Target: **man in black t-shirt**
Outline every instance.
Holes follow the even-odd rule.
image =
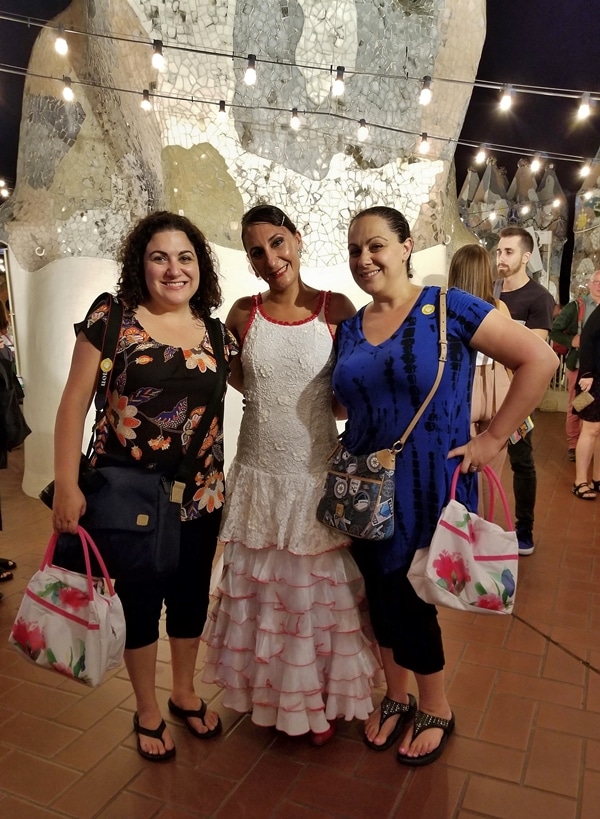
[[[497,267],[502,287],[499,293],[500,299],[505,302],[513,319],[521,323],[546,340],[552,325],[554,300],[548,290],[527,276],[527,264],[534,248],[533,237],[524,228],[513,226],[501,231],[497,252]],[[532,444],[532,431],[515,444],[509,443],[508,450],[513,476],[513,488],[515,500],[515,526],[518,539],[520,555],[528,555],[534,552],[533,532],[534,512],[536,496],[536,475]]]

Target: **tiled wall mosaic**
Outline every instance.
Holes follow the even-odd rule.
[[[239,248],[239,220],[246,207],[268,199],[290,211],[307,237],[307,264],[332,265],[344,258],[345,231],[350,213],[381,201],[401,208],[414,226],[418,247],[448,241],[461,230],[448,183],[452,152],[468,102],[471,86],[433,82],[434,98],[428,109],[417,104],[421,77],[437,75],[473,81],[485,33],[485,0],[261,0],[254,3],[235,0],[75,0],[61,17],[66,26],[96,34],[117,34],[140,42],[96,36],[71,36],[67,59],[54,53],[52,31],[42,32],[32,55],[31,70],[42,76],[27,81],[16,192],[0,213],[0,233],[27,269],[34,270],[51,260],[76,254],[113,258],[120,237],[134,219],[159,206],[183,211],[199,223],[214,243]],[[444,134],[449,141],[434,141],[428,159],[418,158],[414,151],[421,132]],[[257,83],[250,88],[243,83],[245,60],[231,56],[257,54]],[[151,40],[162,40],[166,65],[161,73],[150,67]],[[329,93],[337,65],[345,65],[346,91],[339,99]],[[77,100],[71,104],[60,100],[62,84],[54,78],[71,75]],[[355,134],[360,117],[372,125],[368,140],[359,143]],[[146,113],[139,108],[142,89],[149,88],[154,109]],[[298,132],[289,127],[290,109],[297,106],[303,125]],[[223,124],[217,121],[219,99],[225,100],[229,117]]]

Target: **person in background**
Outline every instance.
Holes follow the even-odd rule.
[[[217,365],[204,322],[222,301],[215,259],[202,232],[185,217],[160,210],[141,219],[123,241],[120,252],[121,273],[116,293],[125,307],[106,412],[96,427],[94,446],[95,465],[129,465],[133,482],[137,470],[156,469],[167,475],[175,474],[185,452],[186,445],[211,397],[217,382]],[[222,414],[213,420],[207,437],[199,448],[196,472],[183,494],[179,566],[174,574],[137,581],[129,578],[117,581],[116,589],[124,608],[126,627],[125,662],[137,702],[133,721],[139,754],[150,761],[165,761],[175,756],[175,745],[158,706],[155,680],[160,617],[164,602],[172,668],[172,691],[167,705],[195,737],[206,740],[221,731],[220,719],[195,693],[194,680],[200,635],[206,618],[211,571],[224,499]],[[55,429],[55,489],[52,520],[55,531],[76,533],[79,519],[85,511],[85,497],[78,487],[78,472],[85,419],[94,393],[109,305],[108,298],[97,299],[83,322],[76,325],[77,336],[69,375],[58,410]],[[226,358],[234,368],[238,343],[222,325]]]
[[[230,382],[244,391],[245,405],[236,454],[228,474],[228,497],[220,537],[224,544],[224,568],[203,636],[208,645],[201,679],[224,687],[223,704],[239,712],[250,712],[254,724],[274,727],[292,736],[308,734],[310,743],[321,746],[333,737],[337,717],[365,719],[372,709],[371,684],[379,666],[364,635],[358,605],[364,597],[363,581],[348,548],[349,538],[317,522],[316,511],[326,473],[327,459],[335,447],[337,438],[331,383],[333,337],[338,324],[356,311],[347,296],[309,287],[300,276],[301,233],[281,208],[266,204],[254,207],[242,217],[242,240],[252,269],[267,289],[262,293],[237,300],[225,321],[240,343],[243,382]]]
[[[458,464],[464,474],[458,482],[457,500],[473,510],[477,505],[477,471],[499,455],[513,431],[541,397],[557,364],[557,356],[538,337],[504,316],[495,306],[453,287],[447,291],[447,361],[435,395],[396,458],[395,529],[391,538],[379,541],[354,539],[352,551],[364,576],[371,619],[382,657],[387,686],[385,699],[365,723],[365,742],[372,750],[384,750],[400,739],[397,761],[408,766],[428,765],[439,757],[456,723],[445,692],[443,644],[435,607],[418,598],[406,575],[417,549],[429,546],[442,509],[449,500],[451,480]],[[406,218],[397,210],[384,206],[370,208],[357,214],[350,223],[348,235],[349,266],[355,282],[373,301],[339,326],[336,337],[337,359],[332,380],[336,397],[349,414],[342,442],[352,455],[363,455],[389,447],[401,436],[432,387],[439,365],[439,287],[420,287],[411,282],[410,261],[413,243]],[[508,393],[486,430],[470,439],[470,402],[476,350],[510,368],[514,373]],[[415,675],[419,703],[408,689],[411,671]]]
[[[530,278],[527,273],[527,265],[534,247],[532,235],[522,227],[511,226],[501,230],[496,255],[497,269],[500,280],[499,296],[508,308],[513,319],[528,328],[545,341],[551,328],[554,305],[554,299],[545,287]],[[513,474],[513,489],[515,501],[515,523],[520,555],[531,555],[534,551],[533,529],[537,482],[533,452],[532,431],[516,442],[508,444],[508,452]]]
[[[475,436],[486,430],[505,397],[510,385],[510,378],[505,366],[490,359],[482,353],[477,352],[471,404],[471,437]],[[453,255],[450,265],[448,279],[448,286],[458,288],[474,295],[497,308],[505,317],[510,318],[510,314],[506,306],[501,300],[494,298],[492,268],[488,251],[478,244],[470,244],[462,247]],[[480,478],[480,511],[486,518],[489,508],[489,488],[487,480]],[[503,447],[495,458],[488,464],[500,478],[506,457],[506,447]]]
[[[596,493],[600,491],[600,309],[595,308],[586,322],[581,334],[579,373],[576,392],[588,392],[595,400],[582,410],[576,411],[582,423],[576,450],[575,482],[571,490],[576,497],[585,500],[596,500]],[[592,479],[589,482],[589,468],[593,462]]]
[[[0,300],[0,357],[4,358],[10,361],[15,361],[14,344],[10,331],[8,314],[3,303]]]
[[[564,355],[568,392],[568,403],[566,415],[566,430],[568,457],[570,461],[575,461],[577,443],[581,430],[582,422],[578,415],[573,412],[572,404],[579,371],[579,352],[581,332],[587,320],[600,302],[600,270],[595,270],[588,281],[588,293],[568,303],[554,319],[550,334],[551,341],[563,347],[565,351]]]

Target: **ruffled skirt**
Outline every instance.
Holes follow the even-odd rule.
[[[317,555],[295,555],[277,548],[249,549],[237,541],[225,544],[223,573],[217,587],[202,637],[208,645],[202,679],[225,688],[223,704],[239,712],[251,712],[253,721],[260,726],[273,726],[290,735],[327,731],[328,721],[340,717],[365,720],[372,709],[371,690],[379,665],[365,634],[359,606],[364,597],[363,581],[355,562],[345,547]]]

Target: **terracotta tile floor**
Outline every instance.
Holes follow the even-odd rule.
[[[35,669],[5,644],[26,582],[38,566],[49,531],[49,514],[39,501],[24,496],[20,488],[20,453],[11,454],[9,469],[0,473],[4,530],[0,537],[0,554],[19,561],[14,581],[1,585],[5,596],[0,605],[0,816],[15,819],[62,817],[117,819],[181,819],[194,816],[245,819],[411,818],[596,819],[600,813],[600,501],[585,504],[570,493],[575,468],[566,458],[562,413],[537,413],[534,436],[539,481],[535,554],[522,560],[515,618],[443,612],[449,692],[458,726],[440,762],[413,772],[396,764],[393,750],[377,755],[363,745],[359,723],[342,724],[334,741],[322,748],[312,748],[305,739],[280,736],[222,708],[217,689],[204,687],[199,690],[222,714],[225,731],[219,739],[202,744],[177,724],[171,724],[178,748],[176,761],[161,766],[143,761],[136,752],[131,723],[134,704],[125,669],[120,669],[98,689],[88,689],[52,673]],[[170,679],[167,645],[161,640],[158,680],[165,715]],[[510,485],[510,470],[503,474],[505,486]]]

